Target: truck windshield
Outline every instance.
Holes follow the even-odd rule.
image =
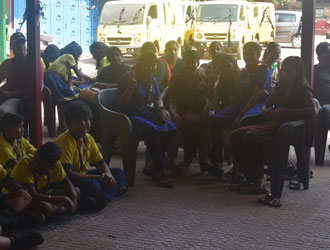
[[[234,23],[237,19],[238,5],[230,4],[209,4],[207,5],[200,5],[197,16],[197,21],[200,22],[229,22],[230,18],[229,19],[230,13],[231,15],[231,19]],[[231,9],[231,13],[230,12]]]
[[[146,7],[145,5],[137,4],[134,4],[130,5],[105,5],[102,11],[100,19],[100,24],[105,25],[116,25],[120,24],[125,25],[138,24],[142,24],[143,22],[144,12]]]

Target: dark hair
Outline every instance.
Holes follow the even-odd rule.
[[[150,51],[146,51],[145,53],[141,54],[136,63],[136,73],[137,77],[140,76],[141,72],[142,65],[146,64],[147,63],[151,63],[156,62],[157,64],[157,57],[154,53]]]
[[[237,64],[237,61],[233,56],[225,54],[221,54],[216,56],[215,60],[214,60],[216,67],[223,67],[223,65],[227,62],[231,62],[233,66],[234,66],[233,71],[225,71],[221,73],[221,77],[220,78],[219,83],[216,87],[216,96],[220,97],[224,105],[228,105],[235,101],[235,99],[239,99],[238,95],[240,91],[238,88],[240,81],[240,70]]]
[[[96,59],[96,69],[99,69],[100,65],[100,62],[103,57],[105,57],[107,52],[108,46],[102,42],[94,42],[94,43],[90,45],[89,49],[91,54],[96,54],[100,56],[97,58]]]
[[[73,41],[67,45],[63,48],[61,49],[60,54],[61,55],[67,54],[71,54],[74,58],[77,64],[78,60],[79,56],[80,57],[82,53],[82,49],[80,45],[74,41]]]
[[[258,43],[254,42],[249,42],[245,44],[243,48],[243,51],[252,50],[256,51],[260,56],[262,49],[262,48]]]
[[[219,45],[222,49],[222,44],[218,41],[213,41],[210,45],[210,51],[211,49],[211,48],[215,46],[215,45]]]
[[[195,60],[199,62],[200,61],[200,57],[197,51],[193,50],[188,50],[184,51],[184,52],[182,61],[183,59],[183,61],[188,60]]]
[[[140,50],[140,54],[142,54],[147,51],[150,51],[156,54],[157,53],[157,49],[154,43],[152,42],[148,41],[146,42],[145,42],[142,46]]]
[[[316,48],[316,53],[318,57],[319,57],[325,54],[326,51],[329,50],[330,44],[327,42],[322,42],[318,44]]]
[[[281,47],[279,43],[273,42],[269,42],[271,43],[268,43],[263,56],[262,60],[265,60],[268,55],[268,53],[269,53],[275,49],[279,47]]]
[[[180,47],[177,41],[173,40],[168,41],[165,45],[165,48],[166,50],[170,48],[168,47],[173,44],[174,44],[179,48]]]
[[[53,44],[51,44],[47,46],[45,50],[42,54],[41,57],[42,57],[44,62],[46,66],[46,69],[48,69],[51,62],[52,62],[58,57],[60,53],[60,49],[55,45]]]
[[[64,115],[65,116],[65,120],[68,126],[70,126],[72,121],[72,120],[79,119],[83,119],[87,117],[91,120],[92,120],[93,116],[92,112],[88,104],[83,101],[79,100],[78,100],[71,103],[66,107]]]
[[[107,50],[106,54],[107,56],[108,61],[110,61],[110,59],[116,51],[118,53],[122,56],[121,50],[117,47],[115,46],[110,46]]]
[[[305,76],[305,69],[304,64],[301,58],[297,56],[288,56],[282,63],[282,65],[280,73],[279,83],[278,85],[280,90],[284,92],[287,91],[285,84],[281,84],[282,81],[283,83],[283,77],[281,73],[282,70],[287,66],[292,68],[296,71],[298,76],[294,84],[294,86],[291,90],[295,91],[302,86],[309,87],[309,85]]]
[[[60,159],[61,155],[61,150],[59,146],[53,142],[48,142],[44,144],[37,150],[36,154],[40,160],[41,160],[50,164],[54,164]]]
[[[2,133],[4,133],[6,128],[9,128],[14,126],[22,122],[24,122],[24,118],[23,116],[19,114],[9,113],[5,113],[1,119],[1,129]]]

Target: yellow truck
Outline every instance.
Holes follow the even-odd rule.
[[[194,30],[193,44],[202,54],[207,51],[210,44],[214,41],[221,41],[225,53],[236,55],[238,59],[242,59],[242,48],[245,43],[254,40],[254,25],[253,4],[247,1],[239,0],[228,1],[224,0],[225,1],[208,1],[199,3],[198,9],[195,21]]]
[[[254,36],[255,40],[261,44],[265,45],[269,42],[275,40],[276,32],[276,28],[275,13],[274,4],[270,3],[262,2],[255,2],[253,7],[254,16],[255,20],[255,27],[254,31],[255,35]]]
[[[156,46],[160,53],[164,52],[166,42],[170,40],[177,40],[182,46],[184,42],[184,35],[186,30],[185,15],[188,5],[182,4],[185,2],[173,0],[125,0],[121,1],[112,1],[106,2],[101,12],[99,19],[99,23],[97,36],[97,40],[103,42],[109,46],[116,46],[120,48],[123,54],[138,54],[143,43],[147,41],[152,41]]]

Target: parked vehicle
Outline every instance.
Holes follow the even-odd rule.
[[[182,7],[178,8],[180,1],[160,0],[125,0],[123,1],[109,1],[105,3],[100,16],[98,29],[97,40],[105,43],[110,46],[118,46],[121,50],[123,54],[138,54],[139,51],[143,43],[147,41],[152,41],[157,47],[159,52],[163,53],[167,41],[171,40],[175,40],[182,44],[184,40],[185,24],[183,14]]]
[[[264,45],[271,41],[275,39],[276,32],[275,13],[274,4],[271,3],[257,2],[254,5],[253,9],[255,21],[254,22],[255,26],[254,31],[254,37],[257,42]]]
[[[242,59],[242,48],[245,43],[254,39],[254,23],[253,4],[249,2],[241,0],[234,0],[232,1],[208,1],[199,3],[194,29],[193,45],[202,53],[208,50],[209,45],[214,41],[219,41],[222,43],[224,52],[230,54],[236,55],[238,59]]]
[[[276,42],[285,43],[291,43],[293,47],[298,48],[302,47],[301,46],[301,18],[302,14],[301,12],[293,11],[277,11],[275,12],[276,24],[276,36],[275,40]]]

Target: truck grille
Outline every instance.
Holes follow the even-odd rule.
[[[227,38],[227,33],[205,33],[204,35],[205,39],[210,40],[226,40]]]
[[[110,37],[112,38],[107,38],[107,41],[109,45],[129,45],[131,42],[132,38],[128,37]]]

